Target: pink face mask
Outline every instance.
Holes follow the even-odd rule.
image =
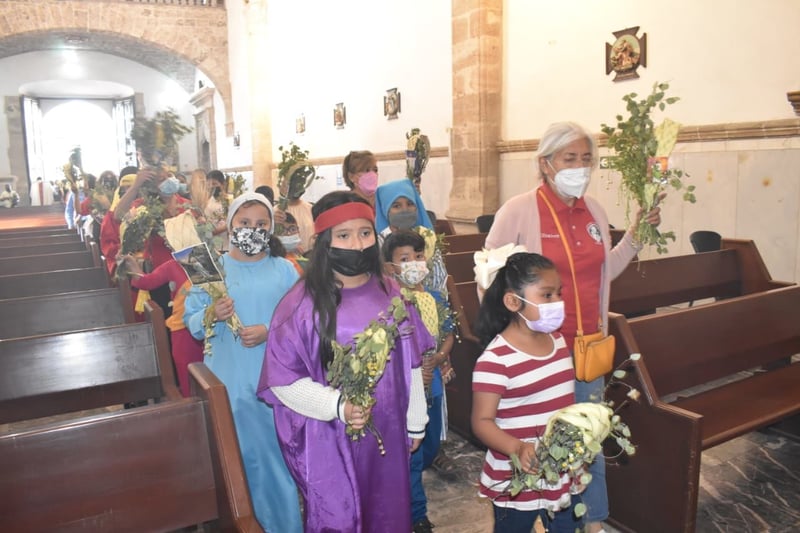
[[[370,196],[374,194],[377,188],[378,184],[378,174],[373,171],[363,173],[359,178],[356,187],[364,194]]]

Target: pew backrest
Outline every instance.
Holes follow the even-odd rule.
[[[123,307],[118,289],[107,288],[84,291],[23,298],[0,299],[0,339],[5,339],[91,329],[107,326],[123,324],[132,321],[132,310],[127,310]]]
[[[86,250],[86,243],[78,242],[69,242],[67,243],[54,244],[45,246],[24,246],[8,248],[0,248],[0,258],[5,258],[40,255],[57,254],[67,252],[78,252]]]
[[[221,513],[217,502],[222,480],[215,479],[204,402],[196,398],[186,398],[114,413],[50,424],[0,436],[0,515],[5,529],[13,531],[88,530],[97,531],[171,531],[217,519]]]
[[[7,238],[24,237],[56,236],[63,235],[74,235],[77,231],[62,227],[53,227],[47,228],[31,227],[29,228],[14,228],[0,229],[0,240]]]
[[[790,283],[772,280],[754,243],[748,240],[723,239],[723,249],[717,251],[631,262],[621,275],[612,281],[610,304],[611,311],[628,315],[654,310],[659,307],[664,307],[707,298],[725,299],[791,285]]]
[[[160,356],[153,324],[147,323],[135,323],[76,332],[22,338],[0,341],[0,424],[142,401],[181,398],[176,388],[168,352],[165,358]]]
[[[104,268],[93,267],[89,268],[62,270],[14,275],[0,275],[0,299],[30,297],[69,292],[108,288],[109,284],[107,273]]]
[[[459,283],[475,280],[474,267],[474,251],[447,253],[444,256],[445,267],[449,275],[453,276],[454,282]]]
[[[478,342],[476,331],[478,313],[480,305],[477,294],[477,283],[471,280],[470,282],[452,283],[448,285],[449,294],[451,295],[451,307],[458,313],[457,317],[462,336],[468,337],[475,342]]]
[[[89,250],[84,249],[83,251],[78,251],[55,253],[50,253],[43,255],[22,256],[16,257],[0,258],[0,273],[6,275],[21,274],[92,267],[97,265],[92,254]]]
[[[75,233],[63,235],[52,235],[20,237],[8,237],[0,239],[0,248],[27,246],[45,246],[68,242],[82,242],[79,235]]]
[[[481,250],[485,242],[487,233],[476,233],[472,234],[462,234],[446,235],[444,239],[446,252],[451,253],[475,251]]]
[[[767,364],[784,360],[800,352],[800,323],[797,312],[800,307],[800,286],[791,286],[679,311],[629,319],[616,315],[611,316],[610,332],[616,335],[627,323],[630,333],[621,335],[621,339],[635,339],[634,346],[629,346],[630,341],[617,343],[617,360],[623,360],[629,353],[640,352],[646,363],[656,393],[661,397]]]

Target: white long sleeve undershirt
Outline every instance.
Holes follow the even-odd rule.
[[[300,379],[289,385],[285,386],[270,387],[273,393],[286,406],[304,416],[323,421],[329,421],[337,418],[344,423],[344,411],[341,404],[341,394],[338,390],[314,381],[310,377]],[[411,383],[408,409],[407,414],[407,430],[410,438],[419,439],[424,437],[428,416],[421,368],[416,368],[411,370]]]

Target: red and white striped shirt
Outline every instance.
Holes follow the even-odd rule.
[[[539,436],[543,434],[549,418],[558,410],[575,403],[574,388],[575,375],[571,355],[562,336],[558,333],[553,333],[554,350],[545,356],[534,356],[520,351],[511,346],[500,334],[491,342],[477,361],[473,373],[473,391],[500,394],[500,399],[495,420],[498,427],[509,434],[526,442],[537,442]],[[512,499],[507,493],[512,467],[509,457],[490,448],[486,454],[480,480],[480,495],[492,499],[495,505],[526,511],[542,509],[558,510],[570,504],[570,479],[565,473],[557,484],[549,485],[542,481],[536,490],[524,490]]]

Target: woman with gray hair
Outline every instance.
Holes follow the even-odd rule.
[[[642,247],[634,239],[634,231],[641,220],[656,226],[660,223],[660,208],[655,208],[644,216],[640,211],[619,243],[612,249],[608,217],[600,203],[585,194],[598,159],[596,142],[592,135],[581,126],[572,122],[562,122],[549,125],[540,142],[535,164],[541,180],[539,187],[509,199],[498,211],[485,243],[485,249],[495,249],[510,243],[526,246],[527,251],[542,254],[555,264],[562,282],[562,294],[567,314],[560,330],[569,347],[573,346],[579,323],[576,310],[576,292],[578,296],[584,335],[599,332],[607,333],[610,285],[612,280],[621,273]],[[603,530],[602,522],[608,518],[608,502],[605,478],[605,464],[601,455],[589,468],[593,479],[582,496],[587,508],[586,520],[588,533],[597,533]],[[601,401],[605,382],[602,376],[591,381],[575,381],[576,402]]]

